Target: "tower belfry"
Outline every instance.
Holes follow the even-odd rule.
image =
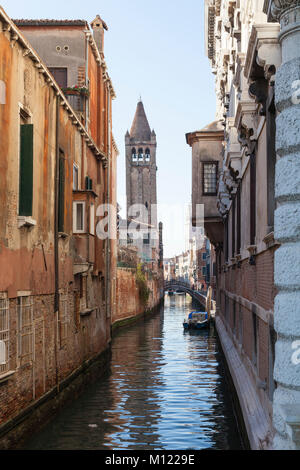
[[[148,220],[143,222],[149,225],[152,230],[157,230],[157,211],[156,207],[157,201],[156,176],[157,171],[156,158],[156,150],[157,146],[155,130],[151,130],[141,99],[138,103],[130,132],[127,131],[125,138],[126,154],[126,182],[127,204],[127,220],[135,219],[130,213],[130,208],[134,205],[138,204],[144,206],[148,212]],[[143,248],[142,250],[144,258],[152,258],[151,250],[156,247],[156,240],[152,241],[151,236],[142,242]]]

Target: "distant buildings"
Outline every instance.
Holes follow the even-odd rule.
[[[214,267],[211,263],[211,251],[209,242],[206,238],[201,248],[196,250],[195,240],[191,240],[191,249],[184,252],[172,258],[164,259],[164,277],[165,281],[170,281],[175,280],[190,284],[192,286],[197,290],[204,292],[206,292],[209,285],[214,286]]]

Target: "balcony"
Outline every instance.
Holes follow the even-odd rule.
[[[86,100],[88,99],[89,93],[87,89],[85,88],[64,88],[63,91],[68,101],[76,113],[78,113],[80,116],[85,115],[86,109]]]
[[[215,121],[199,131],[192,132],[186,135],[186,141],[192,148],[192,217],[193,227],[200,223],[197,220],[197,205],[204,205],[204,228],[207,236],[213,244],[222,243],[223,239],[223,220],[217,205],[217,193],[220,168],[222,168],[223,154],[224,128],[221,121]]]

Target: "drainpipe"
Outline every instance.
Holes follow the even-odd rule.
[[[58,372],[57,349],[58,332],[57,330],[58,324],[59,302],[59,247],[58,245],[59,241],[58,224],[59,202],[58,198],[59,182],[59,117],[60,99],[58,95],[56,98],[56,134],[55,143],[56,147],[55,164],[55,172],[54,195],[54,257],[55,285],[54,308],[55,318],[54,339],[55,343],[54,346],[55,356],[56,378],[56,383],[58,388]]]
[[[85,70],[85,83],[87,90],[89,86],[88,72],[89,62],[89,37],[91,33],[88,29],[85,33],[86,33],[85,38],[86,36],[86,51]],[[89,98],[88,96],[85,100],[85,126],[87,130],[88,128],[88,124],[89,118],[88,114],[89,106]]]
[[[107,156],[108,154],[107,179],[107,198],[106,196],[108,207],[108,227],[110,232],[111,226],[111,217],[109,203],[110,205],[110,174],[111,152],[111,119],[110,114],[111,116],[110,101],[110,93],[108,90],[107,97],[107,102],[108,124],[107,135],[108,143]],[[111,247],[110,238],[107,238],[106,243],[106,304],[106,319],[111,318],[111,281],[110,270],[111,262],[110,264],[111,252]]]

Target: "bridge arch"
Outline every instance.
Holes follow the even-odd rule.
[[[179,290],[184,292],[188,294],[194,299],[200,303],[202,307],[206,308],[207,304],[207,300],[206,296],[197,291],[196,291],[191,288],[190,284],[182,282],[182,281],[173,280],[171,281],[166,281],[164,284],[164,290],[166,291],[175,290]]]

